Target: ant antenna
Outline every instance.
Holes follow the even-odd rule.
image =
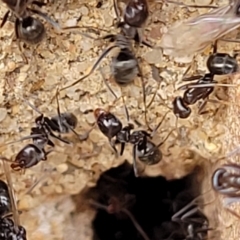
[[[59,92],[59,87],[57,87],[56,95],[57,109],[59,123],[60,131],[61,133],[63,129],[62,125],[63,127],[62,117],[60,111],[59,98],[58,100]]]
[[[166,112],[162,119],[154,129],[151,134],[151,139],[156,133],[156,132],[162,124],[166,117],[171,111],[167,111],[169,112]]]
[[[22,98],[24,102],[34,110],[41,115],[43,115],[43,113],[37,108],[24,98]]]
[[[137,64],[138,70],[140,75],[142,86],[143,96],[144,112],[145,121],[146,125],[148,128],[148,129],[152,130],[151,129],[148,123],[147,117],[147,113],[146,98],[146,94],[145,85],[143,77],[142,71],[138,63]]]
[[[1,147],[15,143],[20,142],[24,140],[30,139],[43,136],[43,134],[34,134],[24,137],[21,138],[17,140],[10,142],[4,144],[0,146]]]
[[[121,21],[120,12],[117,2],[117,0],[113,0],[114,8],[115,13],[117,18],[117,22],[120,23]]]
[[[184,85],[178,88],[177,90],[186,90],[192,88],[196,88],[211,87],[219,86],[226,87],[236,87],[237,85],[238,84],[233,84],[217,83],[208,83],[204,84],[194,84]]]
[[[65,87],[59,90],[61,91],[76,85],[77,84],[89,76],[94,72],[98,65],[102,60],[105,56],[106,57],[111,50],[118,47],[119,46],[113,45],[104,50],[98,59],[94,64],[89,72],[90,73],[88,73],[84,76],[79,79],[71,84]]]
[[[116,102],[119,99],[108,83],[106,79],[102,70],[102,68],[99,68],[100,73],[102,77],[104,83],[113,96],[114,96]],[[127,108],[123,94],[122,95],[121,97],[124,105],[124,107],[126,116],[128,123],[130,120],[129,113]],[[122,94],[122,87],[120,87],[121,91]]]

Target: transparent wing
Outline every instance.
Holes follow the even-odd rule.
[[[240,26],[240,17],[237,17],[235,12],[237,5],[240,1],[239,0],[231,5],[226,6],[210,11],[209,13],[203,14],[195,18],[190,19],[185,22],[179,22],[170,28],[167,33],[163,35],[160,45],[160,47],[164,49],[164,53],[171,56],[180,57],[188,55],[192,55],[197,52],[201,51],[209,45],[212,41],[216,40]]]

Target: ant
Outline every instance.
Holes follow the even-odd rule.
[[[39,16],[54,27],[57,31],[68,31],[74,29],[87,28],[85,27],[80,27],[76,26],[70,27],[62,27],[45,13],[39,10],[34,8],[34,9],[29,7],[30,4],[39,8],[48,5],[40,1],[26,0],[13,0],[15,1],[7,0],[2,0],[2,2],[6,4],[9,10],[6,12],[0,25],[1,29],[4,26],[9,17],[9,13],[13,13],[16,19],[14,25],[15,32],[15,36],[17,40],[18,47],[22,55],[25,62],[28,63],[27,59],[23,52],[22,48],[19,41],[20,40],[28,44],[37,44],[41,42],[44,38],[46,34],[46,30],[44,24],[38,19],[31,16],[35,14]],[[79,33],[85,36],[87,36],[83,33]]]
[[[175,222],[181,223],[182,226],[187,230],[186,233],[187,234],[185,240],[201,240],[206,239],[207,235],[207,231],[212,229],[208,227],[209,223],[207,218],[198,206],[198,201],[197,201],[199,197],[197,197],[179,211],[172,216],[172,221]]]
[[[25,240],[27,239],[26,235],[26,231],[25,228],[20,225],[18,210],[17,209],[15,199],[10,172],[10,170],[8,164],[4,161],[3,161],[3,165],[7,180],[7,185],[4,181],[0,180],[0,234],[0,239],[8,239]],[[0,157],[2,160],[9,160],[4,157]]]
[[[58,98],[58,90],[57,93],[57,109],[58,115],[51,118],[46,117],[36,108],[32,104],[25,100],[25,101],[29,106],[40,114],[35,120],[36,127],[31,128],[31,134],[16,141],[8,143],[6,145],[28,139],[33,139],[33,144],[28,144],[21,150],[20,150],[11,166],[16,171],[24,168],[29,168],[37,164],[41,161],[47,161],[47,155],[52,152],[55,145],[50,139],[50,137],[56,138],[66,144],[70,144],[70,142],[54,134],[53,131],[60,133],[67,133],[71,131],[78,136],[80,140],[85,140],[90,132],[91,130],[84,135],[79,135],[74,129],[77,124],[77,120],[76,116],[72,113],[60,113]],[[47,151],[44,149],[47,144],[53,148]]]
[[[120,50],[117,56],[113,57],[110,65],[111,73],[116,83],[121,87],[125,86],[128,84],[132,83],[134,79],[138,76],[140,76],[142,85],[143,93],[143,101],[145,110],[146,112],[146,103],[145,88],[144,84],[143,75],[137,59],[133,52],[132,44],[132,40],[139,44],[142,44],[148,47],[153,48],[150,44],[141,39],[139,31],[138,31],[143,25],[146,21],[148,17],[148,4],[146,0],[139,0],[137,1],[133,0],[129,1],[125,9],[123,17],[125,21],[121,21],[118,5],[116,0],[114,0],[114,7],[115,13],[117,17],[117,27],[120,28],[120,33],[116,34],[109,34],[101,38],[105,40],[108,39],[112,42],[116,42],[114,44],[106,48],[101,54],[88,73],[82,77],[71,84],[63,87],[60,91],[74,86],[88,77],[94,72],[102,60],[109,54],[111,50],[115,48],[119,48]],[[94,40],[98,40],[100,38],[93,38]]]
[[[144,163],[148,165],[153,165],[158,163],[162,158],[162,154],[159,148],[167,139],[169,137],[173,130],[169,133],[165,139],[159,144],[157,145],[150,140],[161,125],[165,118],[169,112],[167,112],[161,121],[153,131],[151,134],[144,130],[132,131],[134,128],[134,124],[129,124],[124,127],[119,119],[115,115],[110,112],[100,108],[96,108],[94,113],[95,118],[100,131],[109,139],[109,142],[115,153],[118,154],[117,150],[115,146],[117,143],[121,143],[120,155],[122,155],[124,151],[125,145],[127,143],[133,144],[132,157],[133,155],[133,165],[135,176],[139,176],[137,166],[137,159]],[[129,114],[127,110],[127,118],[129,119]],[[125,107],[126,110],[128,109]],[[113,140],[111,139],[116,138]]]
[[[215,171],[212,176],[212,186],[214,190],[218,193],[223,195],[227,197],[224,201],[224,207],[234,215],[239,218],[240,218],[240,217],[237,213],[227,207],[234,202],[239,202],[240,192],[240,165],[233,163],[228,163],[215,170]]]
[[[165,119],[169,111],[165,114],[160,122],[151,133],[146,132],[148,131],[143,130],[131,131],[135,128],[133,124],[129,123],[130,119],[129,114],[127,107],[125,103],[124,97],[122,97],[123,102],[127,120],[128,121],[128,125],[124,127],[121,121],[112,113],[108,110],[105,110],[101,108],[96,108],[94,111],[94,116],[99,129],[108,139],[109,142],[117,157],[118,157],[118,152],[115,146],[116,144],[120,143],[121,145],[120,155],[122,155],[124,151],[126,143],[131,143],[133,146],[132,152],[133,160],[133,165],[135,176],[137,177],[139,176],[137,166],[137,159],[144,163],[148,165],[152,165],[156,164],[162,160],[162,154],[159,148],[168,138],[173,131],[173,129],[162,142],[157,145],[151,141],[152,138]],[[109,90],[115,98],[115,102],[119,99],[107,82],[103,75],[102,71],[99,71],[102,75],[103,80]]]
[[[56,22],[51,19],[48,15],[44,13],[39,10],[30,8],[27,6],[30,4],[40,7],[47,5],[39,1],[25,0],[27,1],[19,0],[12,1],[8,0],[1,0],[6,4],[9,9],[5,14],[1,23],[0,27],[2,28],[5,24],[8,19],[11,12],[16,16],[15,25],[15,34],[17,41],[18,46],[23,57],[26,63],[29,62],[24,54],[21,46],[19,40],[21,40],[29,44],[37,44],[42,41],[46,33],[45,28],[42,22],[38,19],[31,16],[32,14],[36,14],[44,19],[56,28],[60,28]]]
[[[194,84],[187,84],[180,87],[179,90],[185,90],[183,97],[178,96],[174,99],[173,103],[173,111],[176,116],[180,118],[188,118],[191,113],[191,108],[188,106],[194,104],[200,100],[204,101],[200,104],[198,112],[201,114],[203,109],[206,105],[208,101],[214,101],[209,99],[210,94],[214,91],[214,86],[236,86],[234,85],[222,84],[218,84],[214,79],[214,75],[221,75],[232,74],[237,72],[239,67],[236,58],[238,55],[237,53],[232,56],[226,53],[217,53],[217,40],[213,47],[213,52],[208,58],[207,63],[207,67],[209,72],[204,75],[200,75],[194,76],[187,78],[183,78],[183,81],[188,81],[199,80]]]

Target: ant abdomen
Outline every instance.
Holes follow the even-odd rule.
[[[29,144],[25,146],[17,155],[14,162],[10,165],[12,169],[17,171],[24,168],[29,168],[37,164],[38,162],[46,160],[46,155],[45,151],[33,144]]]
[[[42,41],[45,36],[45,28],[42,22],[41,21],[30,16],[27,17],[22,19],[23,20],[16,19],[15,29],[17,38],[18,38],[30,44],[36,44]]]
[[[77,125],[78,121],[77,117],[72,113],[68,112],[64,113],[61,113],[59,117],[58,115],[51,118],[51,120],[57,128],[55,128],[51,126],[52,130],[55,131],[62,133],[68,133],[70,132],[70,128],[73,129],[75,129]],[[61,117],[61,122],[60,120]]]
[[[133,54],[127,49],[123,49],[125,50],[121,50],[117,57],[113,58],[113,60],[111,66],[112,73],[116,82],[122,85],[127,84],[133,81],[136,77],[138,73],[138,65],[137,60]]]

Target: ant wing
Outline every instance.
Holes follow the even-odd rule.
[[[165,35],[163,35],[160,45],[160,47],[164,49],[164,53],[171,56],[176,57],[180,57],[188,55],[192,55],[203,50],[213,41],[220,38],[226,34],[232,31],[240,26],[240,18],[236,16],[236,6],[224,6],[214,10],[206,14],[201,15],[195,18],[190,19],[185,22],[179,22],[172,26]]]

